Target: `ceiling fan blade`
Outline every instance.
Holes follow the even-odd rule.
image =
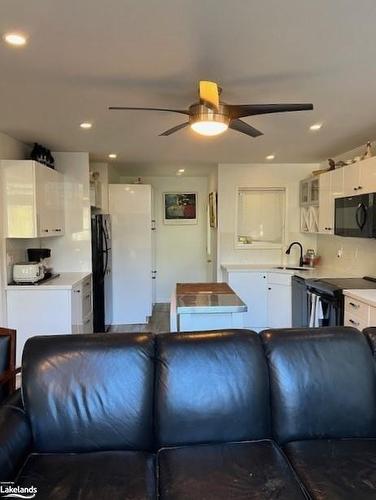
[[[239,119],[235,119],[230,122],[229,127],[230,128],[239,132],[243,133],[252,137],[257,137],[263,135],[263,133],[250,125],[247,123]]]
[[[112,110],[139,110],[156,111],[171,112],[183,114],[188,115],[191,113],[187,110],[168,109],[166,108],[158,108],[138,107],[110,107],[107,109]]]
[[[218,86],[215,82],[207,81],[199,81],[199,97],[201,102],[216,110],[218,109],[219,105],[219,90]]]
[[[168,136],[184,128],[189,125],[189,122],[185,122],[183,123],[178,125],[172,128],[171,128],[160,134],[158,135],[161,136]]]
[[[286,112],[302,111],[309,110],[313,110],[313,104],[309,103],[304,103],[302,104],[256,104],[234,105],[227,105],[231,115],[234,118],[239,118],[249,116],[264,114]]]

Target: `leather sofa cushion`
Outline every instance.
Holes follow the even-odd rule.
[[[305,498],[300,485],[294,473],[279,448],[272,441],[264,440],[263,441],[206,445],[198,445],[174,448],[163,448],[158,454],[159,493],[161,500],[244,500],[255,499],[259,500],[275,498],[292,500]]]
[[[346,439],[344,440],[323,440],[292,442],[285,445],[284,449],[298,475],[305,485],[312,498],[319,500],[363,500],[376,498],[376,440],[370,439]]]
[[[200,443],[238,441],[270,437],[269,383],[267,367],[260,339],[253,331],[234,331],[202,332],[175,334],[157,335],[156,424],[157,439],[162,446]]]
[[[0,336],[0,376],[7,370],[9,369],[9,354],[10,338],[6,336]],[[0,402],[3,402],[9,395],[9,389],[8,384],[0,384]]]
[[[155,457],[149,453],[129,451],[115,451],[111,452],[100,452],[77,454],[31,454],[17,479],[16,484],[22,487],[28,487],[33,486],[37,488],[36,499],[41,500],[91,500],[140,499],[145,500],[157,498],[156,491]]]
[[[278,442],[283,442],[308,439],[360,437],[374,437],[376,433],[376,378],[373,358],[365,337],[356,329],[341,327],[334,328],[275,330],[266,331],[261,334],[269,364],[271,387],[273,431]]]
[[[107,450],[150,450],[153,444],[152,430],[154,377],[154,349],[153,336],[149,334],[133,334],[63,335],[31,338],[26,344],[23,357],[23,396],[25,409],[30,418],[35,443],[36,451],[47,452],[77,452]]]

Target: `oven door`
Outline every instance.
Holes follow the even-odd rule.
[[[337,198],[335,201],[335,234],[340,236],[364,238],[376,238],[375,217],[375,193],[361,195],[342,198]]]

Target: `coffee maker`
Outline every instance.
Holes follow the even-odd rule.
[[[44,270],[44,277],[47,278],[52,275],[52,269],[50,264],[51,250],[47,248],[27,248],[28,262],[36,262],[41,264]]]

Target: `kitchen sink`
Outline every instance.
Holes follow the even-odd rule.
[[[274,268],[276,269],[287,270],[308,271],[311,269],[300,267],[296,267],[282,266],[278,266]]]

